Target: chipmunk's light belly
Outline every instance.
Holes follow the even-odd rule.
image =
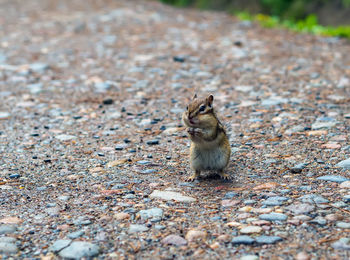
[[[228,162],[228,158],[229,156],[219,147],[215,149],[199,149],[201,150],[194,148],[193,150],[193,154],[191,154],[192,163],[191,164],[193,169],[196,170],[220,170],[226,167],[226,166]]]

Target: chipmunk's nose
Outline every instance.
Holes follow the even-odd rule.
[[[194,119],[193,121],[194,116],[189,114],[188,117],[189,122],[192,124],[196,123],[194,121]]]

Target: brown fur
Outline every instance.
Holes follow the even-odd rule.
[[[229,178],[229,176],[224,173],[224,169],[227,165],[229,161],[231,151],[229,142],[224,128],[218,119],[213,107],[213,96],[209,95],[206,99],[199,99],[195,96],[188,106],[182,117],[185,125],[188,127],[187,131],[191,140],[190,155],[190,160],[191,168],[196,172],[188,179],[193,180],[199,176],[200,172],[206,170],[215,170],[224,178]],[[199,110],[204,107],[206,108],[202,111]]]

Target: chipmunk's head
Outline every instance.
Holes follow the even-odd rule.
[[[203,99],[198,99],[196,94],[194,96],[191,101],[186,108],[186,110],[183,114],[183,120],[186,126],[196,128],[204,128],[209,125],[211,125],[211,121],[213,120],[213,99],[214,99],[213,95],[209,95],[207,98]]]

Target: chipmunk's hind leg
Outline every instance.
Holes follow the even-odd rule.
[[[187,181],[191,182],[195,180],[195,179],[199,177],[200,173],[200,170],[195,170],[195,172],[189,177],[188,177]]]
[[[227,180],[228,180],[232,179],[232,175],[231,177],[228,173],[225,173],[223,169],[219,169],[221,170],[218,170],[218,173],[222,179]]]

